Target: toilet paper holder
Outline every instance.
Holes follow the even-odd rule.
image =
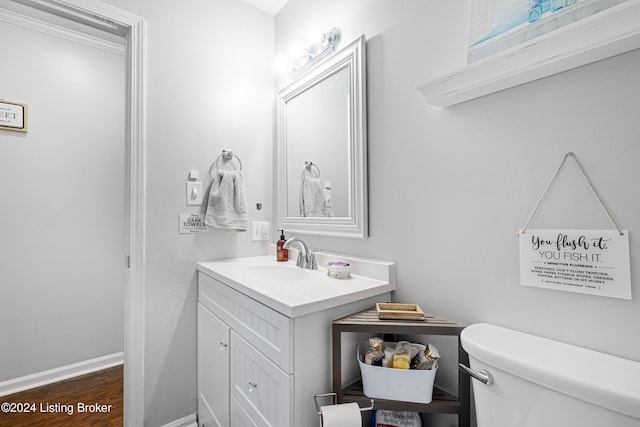
[[[322,394],[316,394],[314,397],[315,404],[317,409],[317,414],[322,416],[322,412],[318,400],[320,398],[324,398],[331,397],[332,399],[332,405],[336,405],[338,403],[337,400],[337,393],[326,393]],[[372,410],[374,409],[374,399],[370,399],[371,403],[369,407],[360,408],[360,412]]]

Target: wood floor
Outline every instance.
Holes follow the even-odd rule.
[[[0,411],[0,427],[83,427],[87,426],[118,427],[123,425],[123,367],[119,366],[94,373],[14,394],[0,397],[0,403],[3,407]],[[9,412],[13,410],[19,412]]]

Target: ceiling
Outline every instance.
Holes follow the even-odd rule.
[[[289,0],[242,0],[247,3],[271,15],[275,16]]]

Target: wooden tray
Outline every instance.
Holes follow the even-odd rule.
[[[425,312],[416,304],[386,303],[377,303],[376,308],[379,319],[394,320],[425,320]]]

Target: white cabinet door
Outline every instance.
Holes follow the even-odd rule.
[[[293,427],[293,375],[288,375],[254,347],[232,330],[231,335],[231,392],[250,417],[259,427]]]
[[[198,417],[200,427],[229,427],[229,346],[230,330],[228,326],[202,305],[198,302],[197,337]]]

